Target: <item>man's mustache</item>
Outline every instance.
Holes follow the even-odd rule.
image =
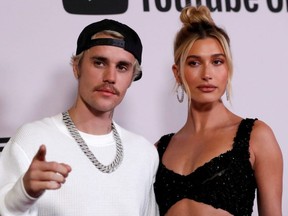
[[[95,87],[94,87],[93,91],[104,91],[111,92],[111,93],[116,95],[118,96],[120,95],[120,91],[112,84],[106,83],[99,85]]]

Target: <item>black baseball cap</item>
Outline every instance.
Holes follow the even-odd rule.
[[[114,20],[109,19],[105,19],[98,22],[95,22],[85,27],[80,34],[78,38],[77,43],[76,55],[77,55],[86,50],[94,46],[104,45],[120,47],[129,52],[138,60],[140,65],[142,61],[142,49],[143,49],[142,45],[141,40],[138,35],[133,29],[126,25]],[[104,30],[110,30],[115,31],[123,35],[124,39],[104,38],[91,39],[93,35]],[[142,76],[142,70],[138,76],[134,78],[134,81],[139,80]]]

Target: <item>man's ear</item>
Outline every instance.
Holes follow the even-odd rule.
[[[173,73],[177,83],[181,84],[182,82],[180,75],[180,73],[178,65],[174,64],[173,65],[172,67]]]
[[[77,62],[74,62],[73,65],[73,69],[74,77],[77,79],[79,79],[80,75],[79,67]]]

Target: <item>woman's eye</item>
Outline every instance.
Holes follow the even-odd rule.
[[[188,65],[193,66],[193,67],[196,66],[200,65],[200,62],[198,61],[190,61],[189,63],[188,61]]]
[[[224,63],[224,60],[220,59],[217,59],[213,61],[213,64],[216,65],[220,65]]]

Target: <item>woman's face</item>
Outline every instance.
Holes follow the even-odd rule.
[[[191,97],[191,103],[209,103],[219,101],[224,93],[227,85],[228,77],[228,67],[226,57],[223,49],[221,45],[217,39],[210,38],[196,40],[189,52],[184,65],[184,78],[188,85]],[[174,66],[174,72],[178,73],[178,68]]]

